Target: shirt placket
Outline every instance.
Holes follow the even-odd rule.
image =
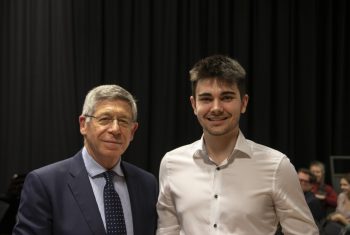
[[[212,231],[211,234],[220,234],[220,227],[221,225],[219,219],[220,211],[220,207],[221,187],[221,181],[222,169],[217,166],[213,168],[212,176],[213,174],[213,183],[211,199],[211,220],[210,218],[211,223],[210,226],[211,226],[210,230]]]

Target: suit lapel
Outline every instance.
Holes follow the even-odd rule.
[[[139,184],[138,180],[136,180],[134,175],[132,171],[128,165],[122,161],[121,167],[122,167],[125,177],[128,189],[129,196],[131,205],[133,220],[134,235],[135,234],[142,234],[142,231],[138,231],[139,225],[141,221],[140,215],[139,212],[141,207],[142,209],[142,205],[140,203],[139,196],[143,194],[142,193],[139,188]]]
[[[88,176],[87,172],[85,168],[81,153],[80,151],[74,158],[74,162],[70,171],[72,178],[68,183],[74,197],[75,197],[76,201],[80,208],[82,213],[86,219],[87,223],[94,234],[106,234],[102,219],[98,208]]]

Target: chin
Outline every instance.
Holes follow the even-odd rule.
[[[122,151],[122,150],[118,148],[119,149],[108,149],[104,151],[104,152],[106,156],[114,157],[118,157],[125,151]]]
[[[210,135],[215,136],[222,136],[227,134],[229,132],[223,131],[217,131],[209,130],[207,131]]]

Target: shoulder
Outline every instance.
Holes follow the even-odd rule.
[[[294,168],[291,163],[288,157],[283,153],[277,150],[272,148],[265,145],[259,144],[250,140],[247,139],[245,143],[246,147],[245,148],[245,153],[248,154],[251,159],[252,160],[260,166],[258,167],[262,167],[264,166],[269,169],[273,169],[275,171],[282,170],[282,171],[286,168]]]
[[[250,158],[258,160],[263,160],[265,161],[270,159],[271,160],[279,160],[287,156],[284,154],[277,150],[262,144],[260,144],[248,139],[246,139],[242,132],[240,132],[236,143],[235,150],[237,150],[249,156]]]
[[[284,156],[286,155],[281,152],[268,146],[257,143],[250,140],[247,140],[247,141],[251,148],[253,154],[259,156],[273,157],[277,158],[281,158],[286,157]]]
[[[297,174],[294,166],[291,162],[289,158],[283,153],[275,149],[268,146],[257,143],[250,140],[246,139],[246,145],[249,146],[247,154],[249,150],[250,157],[253,163],[254,168],[253,169],[257,172],[261,172],[261,177],[268,173],[271,177],[275,189],[278,189],[279,187],[286,188],[287,185],[300,185],[297,179]]]
[[[33,175],[35,175],[41,178],[45,179],[49,179],[53,177],[58,177],[58,178],[62,177],[62,175],[67,173],[68,172],[73,169],[81,170],[84,166],[83,160],[81,154],[81,152],[78,152],[77,154],[69,158],[53,163],[34,170],[28,174],[28,176]]]
[[[79,162],[79,157],[74,156],[70,158],[50,164],[34,170],[29,173],[26,177],[23,186],[22,195],[27,198],[43,198],[57,193],[57,191],[61,191],[66,187],[67,183],[71,178],[71,174],[70,173],[73,165],[75,164],[80,165],[79,169],[84,169],[81,157],[81,165]]]
[[[65,185],[72,177],[81,173],[83,174],[87,174],[81,154],[80,150],[79,152],[72,157],[47,165],[29,172],[25,179],[23,187],[27,187],[39,189],[40,188],[44,188],[47,190],[54,190],[60,187]]]

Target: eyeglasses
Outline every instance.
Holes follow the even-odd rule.
[[[133,122],[131,119],[127,118],[116,118],[109,116],[102,116],[98,117],[91,115],[84,115],[85,117],[94,118],[100,126],[110,126],[114,123],[115,119],[120,127],[126,127],[124,128],[130,127]]]
[[[310,183],[310,181],[309,180],[299,179],[300,182],[305,183]]]

